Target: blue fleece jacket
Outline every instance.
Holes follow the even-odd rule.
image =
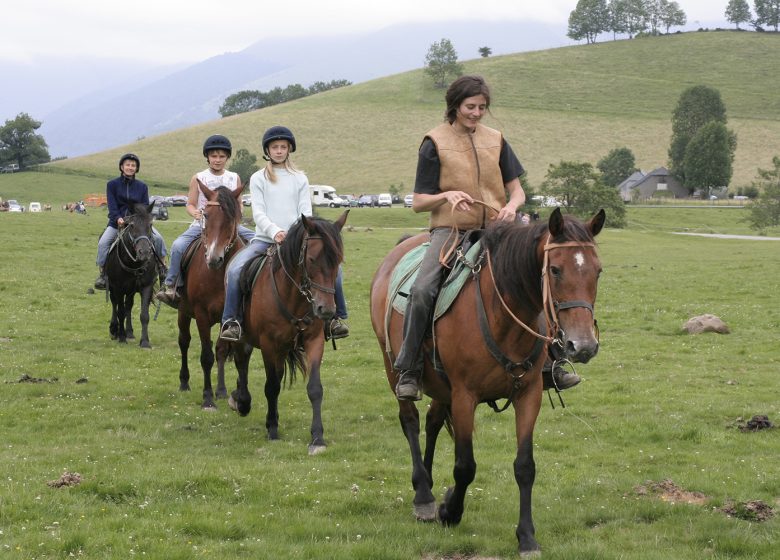
[[[120,176],[108,182],[106,189],[108,208],[109,226],[118,228],[117,219],[121,217],[123,218],[132,212],[135,204],[142,203],[148,205],[149,201],[148,189],[147,185],[143,182],[134,178],[130,179],[124,176]]]

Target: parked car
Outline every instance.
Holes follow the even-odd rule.
[[[167,205],[161,205],[155,204],[152,210],[152,216],[157,220],[165,221],[169,219],[169,213]]]
[[[172,206],[186,206],[188,197],[184,195],[176,195],[167,197],[167,201],[171,203]]]
[[[40,202],[31,202],[28,208],[29,212],[40,212],[42,211],[42,207]]]
[[[24,212],[24,208],[15,200],[11,199],[7,201],[8,203],[8,211],[11,212]]]
[[[245,194],[241,196],[241,199],[243,206],[251,206],[251,194]]]
[[[409,194],[404,197],[404,207],[411,208],[413,203],[413,194]]]
[[[392,207],[392,196],[388,193],[382,193],[378,195],[378,207]]]
[[[366,194],[368,195],[362,195],[358,200],[358,207],[379,207],[378,199],[378,195],[372,195]]]
[[[19,171],[20,169],[18,164],[14,163],[5,166],[1,169],[2,173],[14,173]]]
[[[166,197],[159,195],[153,195],[148,198],[150,203],[154,202],[156,207],[161,207],[163,206],[168,207],[172,206],[171,202]]]
[[[346,206],[351,207],[357,207],[358,205],[358,198],[353,195],[349,194],[345,195],[341,195],[342,200],[346,201],[347,202]]]

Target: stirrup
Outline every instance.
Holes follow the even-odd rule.
[[[422,374],[415,371],[406,370],[401,372],[397,383],[395,387],[395,393],[398,400],[413,401],[418,401],[422,399],[420,392],[419,386]]]
[[[232,342],[239,342],[243,336],[241,324],[236,320],[228,320],[222,325],[219,337],[220,339]]]

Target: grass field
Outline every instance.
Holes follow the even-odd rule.
[[[310,458],[306,453],[310,408],[301,381],[280,395],[280,442],[265,441],[262,367],[254,360],[249,381],[255,400],[252,414],[240,419],[221,401],[215,414],[200,411],[200,381],[195,374],[192,393],[179,393],[175,314],[165,307],[150,327],[152,351],[113,343],[108,336],[110,309],[102,293],[91,294],[97,237],[105,225],[104,213],[0,214],[0,382],[3,386],[0,500],[0,556],[17,559],[236,558],[430,559],[515,558],[518,494],[512,472],[514,433],[512,413],[497,415],[484,406],[478,410],[475,452],[478,468],[461,526],[450,528],[417,523],[412,519],[409,457],[368,317],[368,283],[379,261],[402,234],[425,226],[424,217],[395,208],[353,210],[345,234],[345,283],[352,333],[335,352],[328,346],[323,365],[326,452]],[[780,506],[779,430],[744,433],[737,426],[761,413],[777,424],[780,412],[777,393],[780,268],[778,242],[681,236],[671,232],[748,233],[737,208],[628,208],[628,229],[604,231],[598,239],[604,268],[597,307],[603,349],[593,362],[577,368],[584,382],[565,394],[566,408],[543,405],[536,432],[534,510],[537,535],[547,559],[775,559],[779,530],[778,516],[759,523],[740,504],[759,501],[776,511]],[[721,316],[732,334],[684,335],[680,327],[689,317],[706,312]],[[452,443],[441,437],[434,474],[438,497],[451,482]],[[174,208],[169,221],[157,224],[169,244],[186,225],[182,209]],[[71,487],[50,487],[64,472],[79,473],[83,482]],[[666,479],[681,491],[666,502],[653,488]],[[702,493],[698,503],[685,503],[685,491]],[[725,515],[724,505],[746,518]],[[198,371],[197,356],[191,356],[191,370]],[[324,217],[335,218],[337,211],[322,210]],[[24,375],[43,382],[20,382]],[[230,364],[227,384],[236,377]]]
[[[718,89],[727,108],[728,124],[739,137],[731,187],[747,186],[756,176],[757,168],[768,168],[780,145],[780,102],[775,92],[780,88],[780,76],[776,71],[780,34],[723,32],[691,33],[585,45],[464,61],[465,72],[484,74],[493,89],[492,115],[485,122],[502,130],[527,169],[531,183],[538,186],[550,165],[567,159],[595,163],[615,147],[630,147],[640,168],[647,171],[666,165],[671,132],[671,114],[683,89],[702,84]],[[143,179],[172,191],[185,190],[192,173],[204,167],[201,149],[204,139],[214,132],[228,135],[235,146],[261,156],[260,139],[265,128],[282,123],[292,128],[298,140],[297,162],[306,170],[312,183],[334,185],[340,193],[386,193],[390,185],[403,183],[407,193],[411,191],[416,163],[416,152],[424,133],[443,120],[444,92],[433,88],[421,69],[367,82],[256,111],[149,138],[96,154],[57,162],[54,167],[108,178],[115,173],[119,155],[130,150],[141,156]]]

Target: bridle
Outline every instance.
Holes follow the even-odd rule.
[[[140,266],[131,266],[126,264],[122,258],[117,259],[122,269],[128,272],[132,272],[138,277],[142,276],[147,270],[149,263],[153,263],[154,259],[141,259],[138,257],[139,249],[139,245],[142,241],[146,241],[149,245],[151,255],[156,255],[154,245],[149,235],[145,234],[135,237],[131,232],[129,228],[133,221],[133,216],[126,218],[126,226],[121,229],[119,233],[119,244],[132,264],[140,263]],[[125,241],[126,236],[130,241],[129,246]]]
[[[286,307],[279,294],[274,273],[273,264],[270,271],[272,289],[279,309],[283,316],[297,328],[299,333],[306,329],[312,322],[311,314],[313,310],[314,298],[312,290],[316,290],[328,294],[335,294],[335,287],[331,288],[312,281],[305,266],[308,250],[308,244],[310,240],[323,240],[322,236],[316,235],[310,235],[306,231],[302,239],[297,266],[301,274],[301,282],[296,281],[287,269],[276,245],[269,248],[268,257],[277,256],[271,262],[277,261],[285,275],[297,290],[307,301],[312,307],[300,318],[294,316]]]
[[[238,234],[238,227],[234,228],[231,236],[223,249],[224,254],[227,255],[232,249],[239,237]],[[201,232],[201,244],[206,248],[206,240],[207,216],[206,212],[201,212],[200,222]],[[221,208],[221,204],[217,201],[207,201],[205,206],[216,206]]]

